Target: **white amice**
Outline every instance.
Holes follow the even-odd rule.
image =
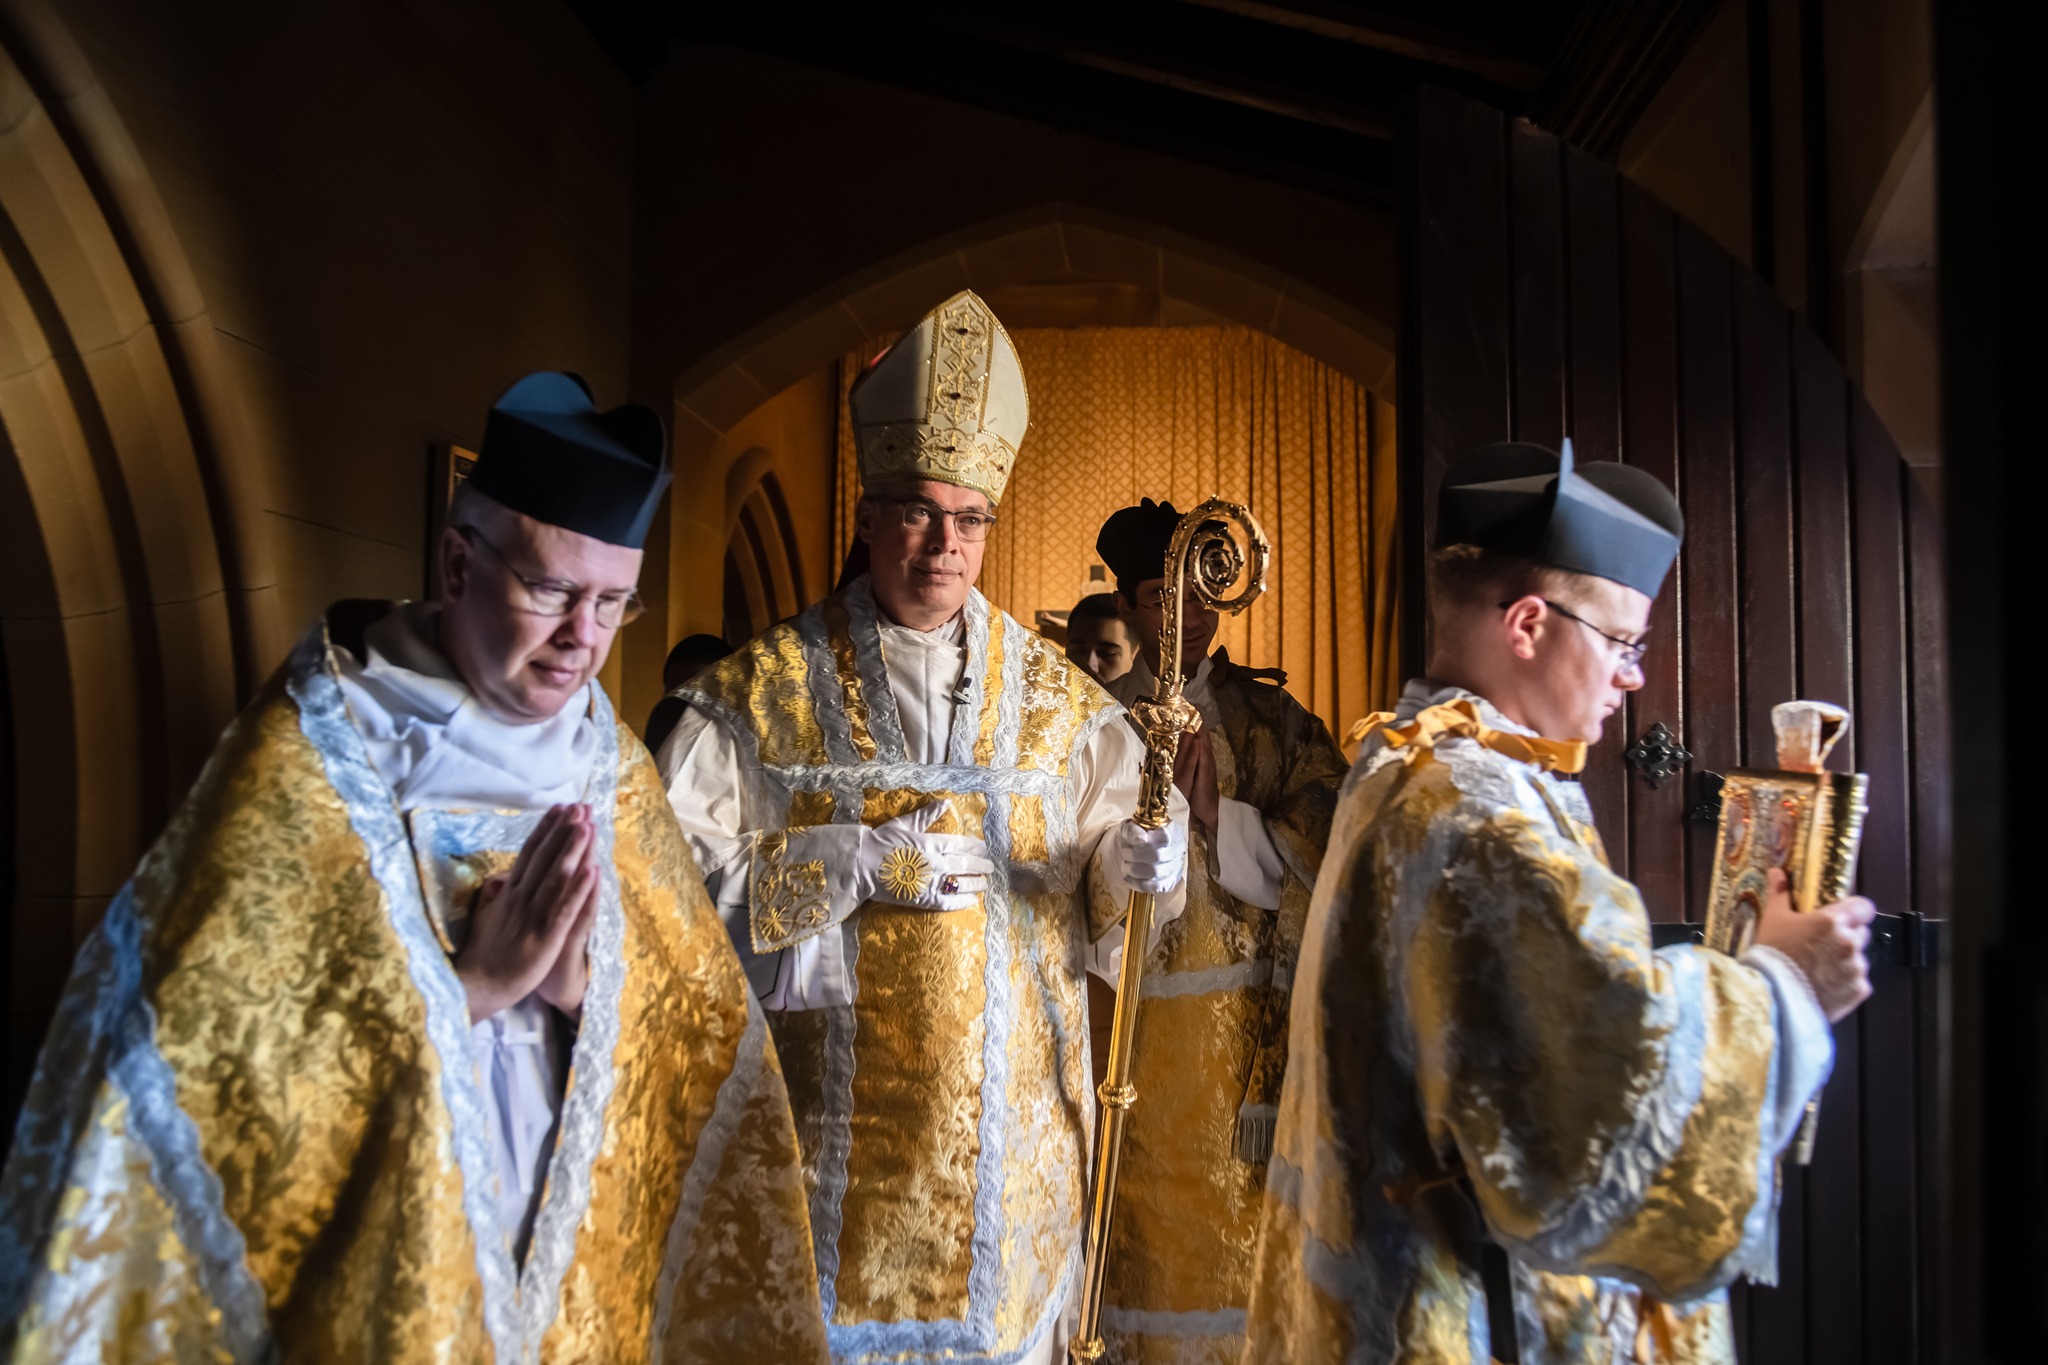
[[[599,738],[589,713],[588,686],[547,722],[515,726],[491,716],[432,642],[437,634],[433,604],[409,604],[380,618],[364,632],[365,660],[336,651],[344,697],[380,777],[389,785],[400,810],[483,810],[535,812],[584,799]],[[516,1247],[524,1245],[540,1200],[566,1079],[567,1025],[537,994],[471,1026],[471,1040],[494,1146],[504,1227],[516,1230]]]

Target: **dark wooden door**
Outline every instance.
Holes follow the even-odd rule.
[[[1869,773],[1872,791],[1858,887],[1884,910],[1873,1001],[1837,1028],[1838,1058],[1811,1167],[1785,1171],[1779,1289],[1738,1289],[1735,1312],[1745,1362],[1933,1362],[1937,974],[1930,961],[1947,855],[1939,563],[1934,518],[1891,440],[1827,346],[1795,320],[1768,287],[1688,222],[1611,167],[1526,123],[1442,91],[1420,91],[1404,152],[1401,451],[1408,581],[1418,593],[1437,482],[1449,457],[1487,442],[1522,438],[1553,447],[1570,435],[1579,460],[1620,460],[1649,469],[1679,491],[1689,534],[1675,575],[1656,606],[1645,685],[1592,757],[1583,780],[1611,855],[1641,888],[1653,919],[1671,927],[1701,920],[1714,828],[1700,778],[1734,766],[1775,766],[1769,709],[1796,696],[1838,701],[1854,710],[1853,730],[1831,765]],[[1694,756],[1686,771],[1655,786],[1624,763],[1626,745],[1662,722]],[[1409,600],[1407,660],[1423,659],[1419,600]]]

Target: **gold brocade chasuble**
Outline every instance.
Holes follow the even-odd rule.
[[[444,947],[450,880],[509,859],[532,820],[438,813],[413,837],[348,713],[322,623],[226,732],[197,784],[83,948],[46,1044],[6,1172],[0,1242],[0,1344],[14,1361],[576,1362],[818,1360],[824,1353],[796,1144],[777,1055],[647,754],[593,688],[599,744],[590,788],[602,877],[588,988],[543,1198],[524,1263],[516,1263],[502,1219],[463,990]]]
[[[1556,776],[1581,762],[1584,749],[1520,734],[1476,697],[1410,686],[1405,724],[1377,716],[1345,787],[1316,889],[1294,994],[1289,1060],[1265,1202],[1245,1362],[1467,1365],[1496,1355],[1481,1259],[1489,1238],[1506,1252],[1519,1359],[1528,1365],[1735,1365],[1725,1286],[1738,1275],[1774,1279],[1778,1156],[1832,1054],[1824,1019],[1808,998],[1788,1011],[1765,972],[1691,945],[1655,952],[1637,889],[1608,868],[1581,788]]]
[[[1281,687],[1236,666],[1219,651],[1206,678],[1216,720],[1206,723],[1220,796],[1257,807],[1285,868],[1278,911],[1240,902],[1212,875],[1214,853],[1202,832],[1193,830],[1186,910],[1168,925],[1147,963],[1137,1024],[1133,1077],[1140,1097],[1127,1122],[1102,1324],[1111,1362],[1238,1362],[1267,1163],[1286,1050],[1286,1011],[1312,890],[1347,763],[1322,724]]]
[[[747,827],[766,832],[755,853],[749,914],[756,947],[779,950],[822,929],[823,865],[784,862],[774,832],[829,822],[877,824],[938,800],[950,808],[935,830],[985,838],[996,868],[979,908],[943,913],[871,902],[824,932],[841,933],[855,996],[851,1005],[770,1014],[803,1144],[819,1278],[835,1361],[1006,1361],[1043,1336],[1064,1305],[1080,1256],[1083,1189],[1093,1111],[1082,973],[1083,941],[1107,928],[1125,907],[1085,870],[1075,831],[1074,765],[1094,731],[1120,713],[1113,700],[1048,642],[970,593],[964,612],[967,661],[944,764],[911,764],[881,652],[875,604],[866,577],[760,637],[692,683],[689,700],[732,734],[750,770]]]

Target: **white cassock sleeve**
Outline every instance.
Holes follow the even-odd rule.
[[[777,952],[754,953],[748,893],[756,835],[745,828],[741,757],[736,741],[697,708],[688,708],[657,756],[671,806],[699,864],[704,880],[763,1008],[781,1010],[810,1009],[851,1002],[852,993],[845,966],[842,935],[832,929]],[[841,918],[852,910],[851,863],[846,858],[826,858],[829,893]]]
[[[1279,909],[1285,866],[1265,826],[1262,813],[1253,805],[1222,796],[1219,800],[1217,837],[1213,846],[1213,879],[1227,892],[1240,901],[1269,911]]]
[[[732,738],[703,712],[689,708],[657,756],[671,805],[763,1008],[791,1010],[850,1003],[853,994],[845,963],[842,934],[827,931],[775,953],[753,954],[748,896],[756,834],[746,829],[740,752]],[[1087,863],[1085,891],[1092,924],[1105,924],[1122,916],[1130,893],[1116,853],[1114,830],[1136,810],[1143,746],[1129,726],[1113,722],[1100,726],[1083,749],[1072,777],[1076,793],[1076,837]],[[1153,939],[1185,908],[1185,882],[1155,903]],[[1123,941],[1120,924],[1090,948],[1090,959],[1113,963]],[[827,859],[835,910],[847,896],[839,871],[845,860]],[[1168,798],[1171,817],[1185,828],[1187,805],[1177,789]]]
[[[1124,931],[1121,921],[1132,889],[1123,876],[1116,848],[1115,829],[1136,813],[1145,749],[1136,731],[1119,717],[1102,725],[1082,751],[1073,777],[1078,791],[1076,821],[1078,845],[1087,855],[1087,897],[1091,927],[1108,926],[1086,949],[1085,966],[1113,981],[1120,965]],[[1168,895],[1156,898],[1148,952],[1168,925],[1186,909],[1186,878]],[[1182,827],[1184,845],[1189,806],[1177,787],[1169,792],[1169,818]]]

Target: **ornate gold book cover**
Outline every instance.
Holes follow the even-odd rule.
[[[1726,774],[1703,939],[1708,946],[1737,955],[1747,946],[1765,899],[1769,869],[1783,866],[1790,879],[1794,908],[1803,913],[1849,895],[1867,804],[1868,777],[1821,770],[1828,752],[1848,728],[1849,715],[1844,709],[1820,702],[1788,702],[1773,709],[1781,768],[1774,770],[1738,769]]]

